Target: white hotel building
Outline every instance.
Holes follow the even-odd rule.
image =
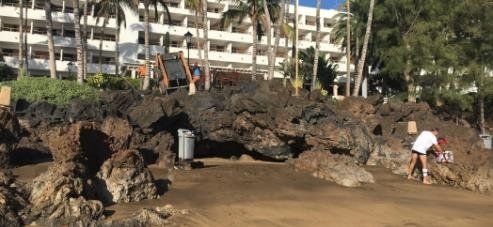
[[[251,69],[252,55],[252,26],[251,21],[247,18],[240,23],[235,23],[224,29],[220,24],[221,14],[234,4],[228,0],[208,0],[209,34],[209,57],[211,68]],[[163,51],[163,45],[166,32],[170,34],[170,53],[181,51],[187,53],[184,34],[189,31],[197,38],[196,31],[194,27],[194,12],[185,6],[185,0],[167,0],[172,20],[170,25],[163,23],[165,21],[163,9],[159,9],[159,15],[156,19],[152,9],[150,31],[151,56]],[[54,5],[52,14],[57,70],[61,73],[76,72],[75,63],[76,59],[73,6],[73,0],[51,0]],[[34,75],[48,75],[48,54],[44,6],[44,0],[25,0],[27,8],[27,41],[30,73]],[[123,68],[127,65],[138,64],[144,59],[144,25],[143,21],[144,7],[141,1],[137,14],[126,9],[126,27],[121,27],[120,42],[120,54],[119,59]],[[3,53],[4,61],[9,65],[16,67],[18,54],[18,27],[19,15],[18,0],[1,0],[0,13],[0,47]],[[335,10],[323,10],[321,12],[321,39],[320,52],[338,64],[338,70],[342,72],[346,70],[344,53],[339,44],[333,42],[331,38],[331,32],[337,20],[339,12]],[[316,21],[316,8],[299,6],[299,49],[305,49],[315,45]],[[98,69],[98,53],[100,44],[101,28],[95,24],[94,10],[89,10],[88,23],[88,73],[96,73]],[[103,72],[108,73],[115,73],[114,60],[116,26],[115,19],[111,18],[104,31],[103,44]],[[259,71],[267,70],[266,41],[265,35],[259,43],[257,61]],[[286,39],[281,38],[276,60],[276,65],[283,61],[286,52],[290,53],[291,45],[289,40],[286,48]],[[194,42],[190,54],[191,63],[197,61],[198,53]],[[291,4],[289,16],[294,18],[294,8]]]

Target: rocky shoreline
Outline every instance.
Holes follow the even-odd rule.
[[[434,182],[481,192],[491,192],[493,188],[493,154],[483,149],[476,131],[467,125],[461,126],[434,113],[428,105],[391,102],[385,105],[377,96],[367,99],[349,98],[341,102],[326,101],[313,92],[296,98],[279,85],[267,82],[251,83],[234,88],[188,96],[185,91],[177,91],[168,96],[160,96],[132,91],[117,91],[105,92],[100,103],[85,103],[75,100],[68,106],[56,106],[45,102],[31,103],[18,103],[16,113],[0,108],[0,225],[17,226],[24,224],[37,223],[49,225],[114,225],[143,226],[151,222],[155,225],[165,224],[169,211],[152,209],[144,210],[128,220],[105,222],[104,207],[110,204],[131,202],[163,196],[146,165],[156,163],[163,168],[173,168],[169,164],[177,150],[177,128],[193,129],[197,134],[196,154],[200,157],[224,157],[248,154],[256,159],[272,161],[287,161],[296,169],[344,186],[353,187],[374,182],[373,176],[364,167],[368,165],[380,166],[391,169],[395,174],[403,174],[409,159],[409,146],[413,139],[403,127],[403,122],[417,121],[418,131],[438,126],[450,142],[448,149],[454,151],[455,163],[439,164],[432,162],[430,170]],[[53,165],[30,183],[24,185],[17,183],[8,168],[42,161],[47,159],[53,160]]]

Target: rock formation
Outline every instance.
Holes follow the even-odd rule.
[[[10,166],[10,154],[19,138],[20,132],[20,127],[17,118],[13,112],[6,108],[0,107],[0,169]]]
[[[313,176],[337,183],[343,186],[352,187],[360,186],[364,183],[373,183],[375,182],[372,174],[368,172],[362,167],[357,165],[354,160],[347,156],[320,151],[308,151],[301,154],[298,159],[293,160],[292,163],[295,169],[301,171],[305,171],[311,173]]]
[[[153,199],[158,197],[157,189],[153,181],[152,175],[145,165],[142,155],[137,150],[123,150],[112,155],[110,159],[106,160],[101,167],[100,171],[96,174],[97,194],[100,199],[106,203],[132,202],[146,199]]]
[[[15,186],[14,179],[12,173],[8,171],[0,170],[0,226],[21,226],[23,222],[23,216],[24,211],[28,205],[28,203],[25,199],[22,193]]]

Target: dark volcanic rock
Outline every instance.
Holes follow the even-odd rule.
[[[101,122],[103,118],[103,117],[101,109],[101,105],[98,103],[90,102],[79,100],[78,99],[71,102],[68,111],[67,117],[70,122],[83,121],[88,120]]]
[[[42,101],[40,102],[33,103],[24,111],[24,115],[23,117],[29,120],[31,126],[35,127],[42,122],[61,122],[65,120],[67,115],[67,110],[63,107],[57,107],[56,105],[46,102]]]
[[[12,187],[14,184],[14,180],[13,176],[11,172],[7,171],[0,170],[0,226],[22,226],[23,221],[22,218],[23,214],[23,209],[28,206],[28,203],[21,192],[16,188]]]
[[[153,181],[152,175],[145,165],[141,154],[135,150],[124,150],[113,154],[111,158],[104,162],[96,176],[97,192],[98,196],[106,203],[132,202],[147,199],[153,199],[158,197],[157,189]]]
[[[20,134],[20,128],[19,123],[14,113],[8,109],[0,107],[0,169],[6,167],[10,165],[10,156],[15,144],[19,138]]]
[[[365,127],[353,124],[347,124],[339,126],[329,121],[322,124],[311,126],[306,137],[306,143],[314,149],[316,150],[330,152],[330,153],[347,155],[353,157],[361,164],[365,164],[372,152],[376,149],[376,145],[372,137]]]
[[[123,117],[127,115],[130,107],[135,104],[141,102],[142,98],[138,91],[132,90],[125,91],[106,91],[102,93],[101,97],[103,102],[105,113],[107,115],[114,116]]]
[[[150,130],[159,131],[174,123],[175,119],[174,118],[181,112],[180,107],[178,102],[175,98],[146,96],[143,100],[132,107],[129,112],[129,117],[131,121],[136,123],[141,129],[146,130]]]

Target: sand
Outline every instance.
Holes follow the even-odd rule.
[[[407,180],[403,177],[392,174],[389,170],[378,168],[367,168],[375,175],[376,183],[357,188],[347,188],[313,177],[306,173],[296,172],[286,164],[250,161],[233,161],[213,158],[202,160],[206,167],[190,171],[178,170],[173,171],[173,183],[161,198],[133,203],[112,205],[106,209],[111,218],[119,218],[127,216],[142,207],[153,207],[171,204],[176,208],[191,210],[188,215],[171,217],[174,226],[327,226],[493,226],[493,195],[486,195],[440,185],[424,185],[419,182]],[[49,162],[35,165],[24,166],[14,170],[19,180],[28,181],[47,168]],[[152,171],[156,179],[162,182],[167,173],[151,165]]]

